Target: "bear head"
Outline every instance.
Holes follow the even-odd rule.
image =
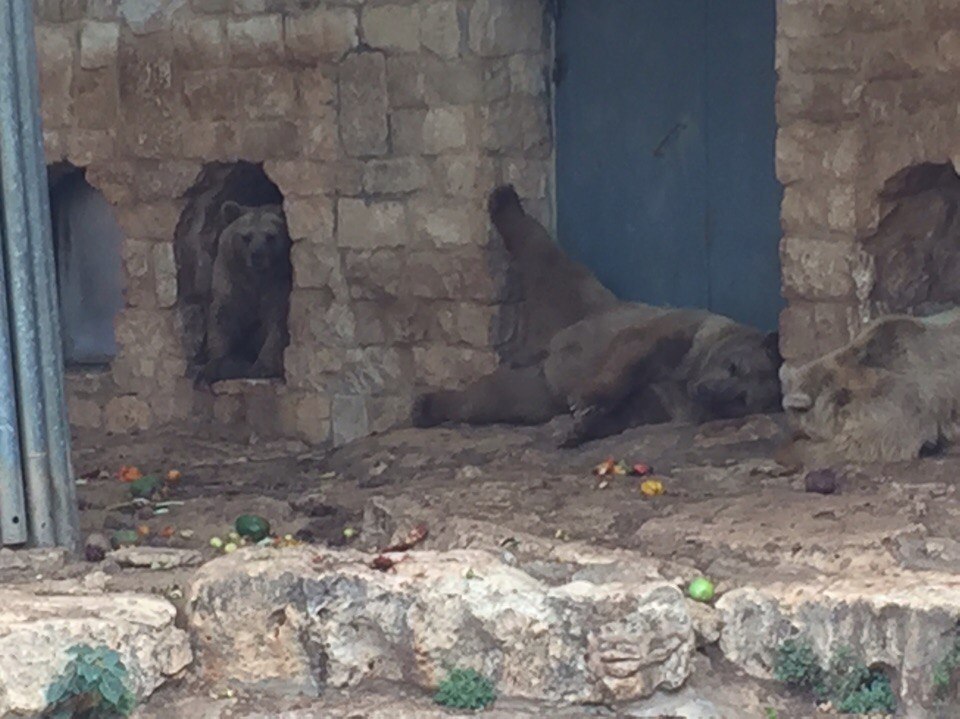
[[[780,386],[778,371],[782,362],[778,349],[778,335],[774,333],[766,334],[754,329],[732,324],[726,331],[720,332],[704,351],[697,353],[688,373],[687,392],[694,402],[705,409],[711,418],[728,419],[778,410],[781,402]]]
[[[269,205],[254,207],[245,207],[231,201],[226,201],[221,210],[224,228],[220,235],[218,252],[226,249],[249,269],[263,272],[288,261],[291,243],[281,206]]]
[[[927,330],[922,321],[909,317],[890,317],[875,322],[850,343],[822,357],[797,368],[783,367],[780,372],[783,391],[783,406],[790,421],[801,437],[817,441],[829,442],[846,433],[855,425],[870,426],[882,421],[880,414],[886,414],[898,407],[904,410],[913,394],[909,374],[912,358],[911,344]]]

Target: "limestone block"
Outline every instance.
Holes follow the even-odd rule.
[[[494,164],[490,159],[473,155],[446,155],[437,158],[433,165],[435,186],[446,195],[454,197],[465,197],[474,198],[482,196],[496,184],[496,174]]]
[[[94,429],[102,427],[103,423],[103,411],[100,405],[97,401],[78,397],[68,392],[67,400],[69,421],[72,426],[81,428]]]
[[[305,345],[334,347],[341,346],[352,346],[354,342],[355,321],[349,307],[343,303],[333,300],[329,289],[303,289],[297,288],[291,294],[291,306],[289,316],[290,335]]]
[[[425,115],[422,132],[423,136],[423,148],[426,153],[434,155],[464,148],[467,144],[469,136],[469,130],[468,109],[459,107],[443,107],[430,109]]]
[[[80,66],[84,69],[96,69],[106,67],[116,62],[119,48],[119,24],[89,21],[82,23],[80,33]]]
[[[227,147],[228,153],[235,156],[242,155],[249,161],[262,161],[268,159],[291,159],[302,154],[299,129],[295,123],[284,120],[275,120],[244,123],[238,127],[234,144]]]
[[[367,52],[352,55],[342,62],[340,70],[340,134],[345,153],[354,157],[384,155],[388,149],[388,111],[385,58],[381,53]]]
[[[315,196],[323,194],[332,194],[335,189],[335,173],[327,163],[310,160],[298,159],[289,161],[267,161],[264,165],[264,170],[269,177],[279,188],[285,199],[292,198],[308,197],[312,200]],[[290,212],[285,201],[288,224],[291,224]],[[291,235],[297,237],[296,233],[291,230]],[[332,219],[332,204],[329,210]]]
[[[169,200],[144,203],[117,208],[117,220],[127,236],[145,239],[152,239],[172,241],[181,210],[181,205],[180,201]]]
[[[240,88],[239,97],[240,115],[251,119],[284,118],[294,115],[297,103],[297,92],[294,75],[286,68],[257,68],[246,71],[237,79]]]
[[[430,250],[414,250],[408,253],[404,277],[405,283],[403,294],[409,296],[436,299],[468,299],[492,301],[497,295],[498,289],[485,251],[480,246],[451,248],[444,251]]]
[[[892,668],[895,675],[893,686],[900,688],[899,712],[906,716],[933,716],[922,712],[933,709],[935,700],[930,671],[950,648],[944,637],[952,636],[954,620],[960,610],[949,583],[942,583],[924,572],[914,576],[900,575],[895,590],[882,592],[858,579],[823,581],[819,584],[800,586],[779,586],[768,589],[742,588],[727,593],[716,603],[725,621],[719,645],[727,659],[752,676],[768,679],[772,674],[777,645],[789,636],[802,635],[811,642],[816,653],[825,661],[841,646],[848,648],[869,666],[879,664]]]
[[[115,68],[103,68],[95,70],[81,70],[75,74],[73,85],[74,107],[74,120],[76,126],[87,129],[110,131],[117,125],[119,115],[118,80]]]
[[[792,237],[782,239],[780,250],[784,296],[818,300],[854,299],[855,289],[852,273],[856,248],[851,242],[826,241]]]
[[[333,104],[337,98],[337,72],[335,67],[330,65],[319,65],[298,70],[295,75],[300,101],[300,110],[309,117],[318,112],[325,106]],[[285,71],[290,72],[289,68]]]
[[[427,111],[422,109],[401,109],[390,113],[390,120],[391,138],[394,152],[399,155],[414,155],[423,154],[425,145],[424,138],[424,130]]]
[[[340,258],[333,244],[323,244],[316,242],[302,241],[294,244],[291,250],[291,258],[294,274],[294,286],[300,288],[326,288],[330,286],[333,280],[333,275],[340,272]]]
[[[339,153],[338,142],[338,126],[336,109],[332,106],[324,105],[319,107],[307,118],[301,121],[299,126],[300,138],[300,151],[303,157],[315,160],[333,160],[337,158]]]
[[[241,101],[242,79],[245,75],[242,71],[225,68],[212,68],[185,72],[183,78],[183,92],[184,106],[192,120],[232,120],[242,111]]]
[[[50,128],[70,125],[72,118],[73,103],[71,91],[72,85],[75,47],[70,34],[70,29],[62,26],[53,26],[37,25],[35,33],[39,72],[39,83],[42,102],[42,117],[44,126]]]
[[[407,220],[406,206],[402,203],[394,201],[381,201],[367,202],[363,200],[343,198],[338,202],[338,239],[340,247],[347,248],[367,249],[379,247],[404,246],[408,244],[410,235]]]
[[[197,651],[201,674],[221,683],[232,681],[275,690],[315,693],[326,687],[343,688],[378,680],[402,681],[433,689],[451,666],[472,667],[494,680],[501,695],[583,704],[649,697],[658,688],[677,689],[688,676],[695,638],[680,591],[666,582],[639,578],[612,565],[583,565],[574,580],[553,587],[506,563],[497,554],[475,550],[413,552],[389,574],[369,568],[369,557],[355,552],[328,552],[320,565],[313,561],[315,552],[297,548],[280,552],[246,549],[201,567],[190,590],[189,623],[198,640]],[[325,687],[320,686],[313,665],[323,656]],[[464,577],[469,568],[476,578]]]
[[[192,658],[187,633],[175,627],[176,609],[165,600],[138,594],[43,596],[5,589],[0,595],[0,626],[5,627],[0,639],[0,717],[39,716],[46,707],[46,690],[68,662],[67,650],[76,644],[105,645],[119,652],[128,669],[132,686],[139,699],[144,699],[187,666]]]
[[[404,277],[406,273],[405,264],[405,250],[401,249],[384,248],[375,250],[348,250],[343,252],[343,275],[349,287],[351,299],[383,300],[398,297],[402,292],[401,288],[405,286]]]
[[[369,6],[364,7],[362,17],[362,29],[365,42],[373,48],[380,48],[400,52],[416,52],[420,47],[420,8],[416,5],[407,5],[391,4],[391,5]]]
[[[382,160],[376,160],[365,163],[363,173],[363,190],[370,194],[409,193],[421,189],[427,183],[428,175],[425,163],[420,158],[394,158]]]
[[[426,49],[444,58],[453,58],[459,55],[461,43],[461,33],[457,7],[457,3],[452,0],[444,0],[430,3],[421,9],[421,43]]]
[[[294,240],[307,239],[312,242],[316,243],[333,245],[334,231],[334,199],[323,195],[317,195],[310,197],[298,197],[294,195],[292,199],[284,199],[284,210],[290,235]],[[290,198],[291,194],[284,197]]]
[[[292,57],[299,62],[313,63],[318,60],[339,58],[359,44],[357,13],[351,7],[329,7],[325,4],[309,13],[287,15],[284,19],[285,32],[287,48]]]
[[[542,98],[515,96],[503,101],[493,103],[481,109],[482,146],[486,149],[501,152],[514,151],[533,156],[546,158],[549,151],[550,141],[549,119],[546,105]]]
[[[174,46],[177,58],[185,69],[201,69],[221,66],[226,63],[229,49],[225,24],[218,18],[211,18],[190,16],[176,23],[173,28]]]
[[[149,429],[153,421],[151,408],[147,402],[140,398],[132,395],[124,395],[110,400],[107,404],[104,411],[105,428],[108,433],[127,433]]]
[[[174,47],[171,33],[158,32],[153,34],[140,37],[121,36],[117,66],[120,103],[127,123],[141,131],[157,135],[157,124],[182,115],[182,98],[173,77]],[[167,159],[173,154],[168,146],[165,150]]]
[[[425,244],[440,247],[480,243],[486,225],[481,208],[467,203],[452,206],[451,203],[426,200],[418,200],[411,203],[411,212],[415,239]]]
[[[109,161],[114,156],[115,146],[113,131],[77,128],[64,131],[64,158],[76,166],[81,167],[97,162]]]
[[[414,360],[418,381],[426,386],[440,388],[453,387],[490,373],[495,369],[497,362],[493,352],[475,349],[436,344],[414,348]]]
[[[337,395],[333,397],[332,412],[332,439],[334,447],[339,447],[366,436],[369,434],[369,421],[364,397],[355,395]]]
[[[276,13],[245,18],[232,18],[227,21],[227,38],[231,56],[231,65],[249,67],[282,63],[284,56],[284,26],[282,17]]]
[[[177,299],[177,270],[172,243],[160,243],[153,246],[153,264],[155,288],[157,305],[162,308],[169,308],[175,306]]]
[[[476,0],[471,8],[469,18],[469,30],[470,46],[473,51],[482,56],[501,56],[540,49],[543,41],[543,10],[540,2],[533,0]]]

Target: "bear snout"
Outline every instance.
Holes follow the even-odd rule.
[[[813,405],[812,399],[808,394],[802,393],[791,393],[784,396],[783,401],[783,408],[788,411],[804,412],[810,409]]]

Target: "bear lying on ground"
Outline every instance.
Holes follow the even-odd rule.
[[[290,254],[291,244],[281,206],[272,205],[249,208],[227,201],[222,208],[225,226],[218,239],[212,273],[211,294],[204,348],[205,361],[197,380],[202,383],[242,377],[257,378],[282,376],[283,351],[288,343],[287,318],[292,281]]]
[[[676,420],[696,422],[776,410],[780,403],[776,335],[768,335],[706,311],[658,308],[640,304],[617,302],[586,269],[569,261],[538,222],[524,215],[511,189],[495,189],[490,203],[491,214],[525,283],[527,303],[524,311],[533,328],[542,310],[548,318],[549,338],[542,330],[528,334],[536,339],[526,344],[531,348],[544,341],[545,349],[526,358],[534,362],[507,364],[464,389],[427,393],[415,402],[413,424],[424,428],[451,421],[473,424],[541,424],[563,413],[574,412],[575,426],[562,443],[569,446],[617,433],[631,426]],[[549,254],[560,277],[552,277],[527,264]],[[507,225],[496,211],[506,204],[512,221]],[[565,305],[560,298],[567,292],[572,298]],[[526,245],[537,251],[517,251]]]
[[[922,318],[895,314],[875,321],[845,346],[799,368],[782,367],[781,373],[784,395],[783,406],[797,434],[781,455],[788,461],[809,465],[825,465],[837,461],[892,461],[912,459],[956,440],[960,429],[960,374],[955,366],[960,352],[960,309]]]

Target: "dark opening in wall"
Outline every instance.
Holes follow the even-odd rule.
[[[960,179],[952,164],[925,163],[903,170],[888,181],[880,195],[882,218],[876,233],[864,241],[863,246],[872,259],[874,278],[869,298],[874,314],[904,313],[927,316],[960,305]]]
[[[117,350],[114,332],[114,319],[123,306],[121,251],[123,235],[110,204],[103,195],[86,181],[84,171],[68,163],[58,163],[48,168],[49,174],[52,226],[65,361],[68,367],[105,365],[111,361]]]
[[[176,230],[174,244],[178,276],[178,306],[181,316],[186,351],[193,375],[205,383],[226,379],[283,377],[283,351],[288,343],[287,319],[292,278],[289,236],[282,208],[283,196],[259,165],[241,161],[233,163],[211,163],[205,166],[193,187],[186,192],[186,204]]]

